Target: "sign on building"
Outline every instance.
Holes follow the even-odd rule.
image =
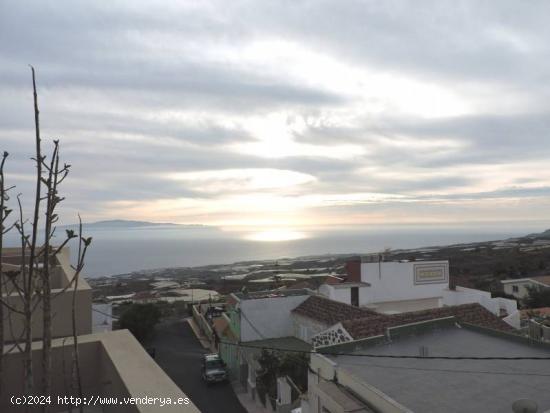
[[[414,264],[414,284],[417,285],[423,284],[442,283],[448,283],[448,268],[447,264],[442,263],[440,264]]]

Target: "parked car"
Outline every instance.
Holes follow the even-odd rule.
[[[204,354],[202,362],[202,377],[205,382],[209,384],[220,382],[224,382],[228,380],[227,368],[226,365],[219,355],[215,353],[213,354]]]

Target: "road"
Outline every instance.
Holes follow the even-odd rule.
[[[247,413],[238,399],[229,383],[224,383],[208,386],[201,380],[201,355],[206,352],[197,339],[187,322],[183,320],[159,324],[156,328],[156,333],[151,343],[155,348],[156,352],[155,360],[168,375],[192,401],[202,413],[217,413],[221,412],[234,413]]]

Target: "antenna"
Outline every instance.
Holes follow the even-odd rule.
[[[535,413],[538,411],[538,407],[537,403],[532,400],[528,399],[517,399],[512,405],[512,409],[514,413]]]

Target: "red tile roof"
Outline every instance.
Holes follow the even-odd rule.
[[[293,310],[292,313],[307,317],[322,323],[328,326],[331,326],[341,321],[352,319],[363,319],[371,317],[388,317],[365,308],[357,307],[319,296],[311,296]]]
[[[380,315],[376,317],[371,316],[363,318],[348,319],[342,322],[343,326],[352,336],[355,340],[384,334],[386,329],[390,327],[395,327],[411,323],[424,321],[453,316],[460,322],[467,323],[479,326],[507,332],[514,332],[515,330],[505,322],[479,304],[476,303],[472,304],[466,304],[398,314],[390,315]]]
[[[530,279],[537,281],[548,286],[550,286],[550,275],[546,275],[544,276],[540,276],[530,277]]]
[[[527,319],[534,315],[543,316],[550,316],[550,307],[541,307],[543,308],[539,308],[525,309],[520,311],[521,317],[521,318],[525,318]]]

